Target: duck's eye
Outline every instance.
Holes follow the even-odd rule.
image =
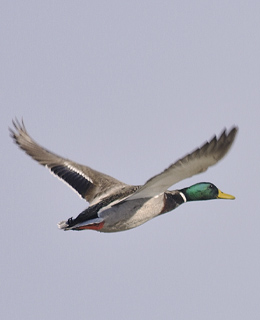
[[[213,185],[211,183],[209,187],[209,188],[213,189]]]

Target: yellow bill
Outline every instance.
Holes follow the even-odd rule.
[[[220,199],[235,199],[235,197],[231,195],[221,192],[223,191],[218,190],[218,194],[217,198]]]

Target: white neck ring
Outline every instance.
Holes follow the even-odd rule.
[[[185,203],[186,201],[187,203],[187,200],[185,196],[182,192],[179,192]]]

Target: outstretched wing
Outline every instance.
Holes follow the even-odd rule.
[[[174,184],[180,181],[205,171],[211,166],[215,164],[225,156],[234,141],[238,128],[234,126],[228,134],[225,129],[218,140],[215,135],[210,142],[206,142],[202,147],[197,149],[171,165],[161,173],[151,178],[139,189],[132,195],[125,200],[132,200],[140,198],[148,198],[153,197],[165,191]]]
[[[20,124],[16,119],[13,123],[15,130],[10,129],[11,136],[18,145],[22,149],[35,160],[41,164],[49,168],[53,174],[60,178],[67,183],[83,198],[88,201],[91,205],[96,203],[102,198],[119,189],[121,189],[127,185],[109,176],[94,170],[89,167],[81,165],[67,159],[61,157],[53,153],[42,147],[30,137],[25,128],[23,121]]]

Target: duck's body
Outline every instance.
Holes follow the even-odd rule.
[[[61,222],[59,226],[67,230],[79,230],[90,229],[99,230],[103,232],[113,232],[122,231],[134,228],[161,214],[168,212],[176,208],[185,201],[178,191],[172,191],[163,193],[156,197],[150,198],[144,198],[128,201],[116,201],[102,206],[102,203],[90,207],[85,210],[75,219],[70,219],[67,221]],[[88,223],[86,226],[86,220]]]
[[[28,154],[41,164],[46,166],[56,175],[71,186],[82,197],[89,202],[90,206],[74,219],[71,218],[58,224],[59,228],[66,230],[82,230],[89,229],[98,230],[102,232],[114,232],[127,230],[138,226],[161,214],[171,211],[186,201],[205,200],[220,198],[225,199],[234,199],[234,197],[220,192],[212,183],[200,183],[184,189],[171,191],[166,190],[172,185],[195,174],[206,171],[208,167],[215,164],[227,153],[233,142],[237,132],[237,128],[233,128],[227,135],[225,130],[217,141],[215,136],[211,141],[206,143],[200,148],[176,162],[161,173],[148,180],[143,186],[136,186],[128,185],[109,176],[96,171],[86,166],[83,166],[48,151],[37,144],[27,133],[23,123],[13,122],[15,128],[18,132],[11,130],[11,135],[17,144]]]

